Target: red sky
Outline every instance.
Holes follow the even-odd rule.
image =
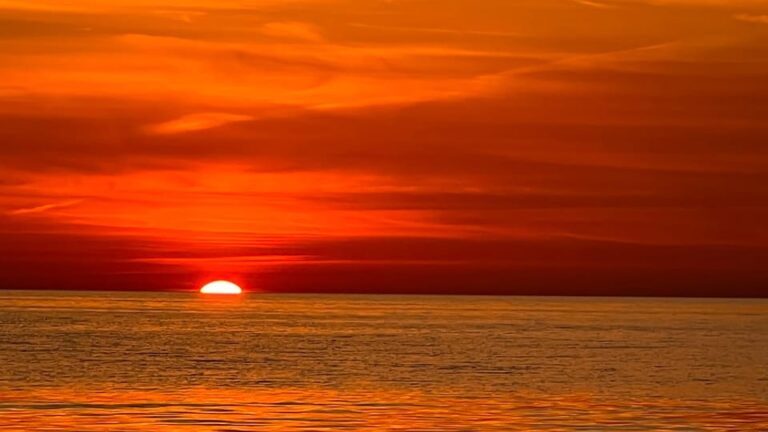
[[[209,278],[232,278],[252,290],[279,291],[768,296],[768,1],[756,0],[89,0],[0,0],[0,288],[192,290]]]

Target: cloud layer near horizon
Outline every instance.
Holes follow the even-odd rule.
[[[763,295],[768,275],[768,200],[768,27],[760,17],[768,16],[766,1],[380,1],[306,0],[116,2],[78,0],[62,5],[36,1],[0,1],[0,224],[1,287],[185,289],[208,277],[233,277],[267,290],[501,293]]]

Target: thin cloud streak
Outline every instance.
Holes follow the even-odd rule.
[[[219,127],[227,124],[252,120],[253,116],[239,114],[225,113],[197,113],[184,116],[177,119],[150,126],[146,128],[147,132],[155,134],[172,134],[197,131]]]
[[[738,14],[733,17],[738,20],[753,23],[768,24],[768,15],[758,15],[742,14]]]
[[[576,3],[586,6],[601,9],[612,9],[618,7],[620,7],[616,4],[606,3],[597,2],[588,0],[572,0]]]
[[[350,26],[361,28],[381,30],[401,32],[426,33],[440,34],[461,35],[493,36],[504,37],[519,37],[524,35],[522,33],[510,32],[504,32],[480,30],[464,30],[445,28],[411,27],[386,26],[360,23],[351,23]]]
[[[7,212],[8,215],[16,216],[21,215],[37,214],[47,212],[53,210],[66,208],[74,206],[83,202],[83,200],[71,200],[62,202],[40,205],[38,206],[13,210]]]
[[[272,22],[263,25],[261,28],[261,33],[270,37],[292,39],[301,41],[317,43],[324,42],[325,39],[320,32],[318,28],[310,24],[301,22]]]

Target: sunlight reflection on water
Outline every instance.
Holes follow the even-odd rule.
[[[99,431],[177,430],[200,431],[276,430],[661,430],[768,430],[768,302],[749,300],[578,299],[548,298],[250,295],[236,301],[210,301],[193,294],[22,292],[0,291],[0,423],[3,431],[58,430]]]

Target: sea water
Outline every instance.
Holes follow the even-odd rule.
[[[0,291],[0,431],[119,431],[400,430],[404,431],[651,430],[768,430],[768,302],[763,300],[594,298],[249,294],[235,297],[203,296],[195,293],[37,292]]]

